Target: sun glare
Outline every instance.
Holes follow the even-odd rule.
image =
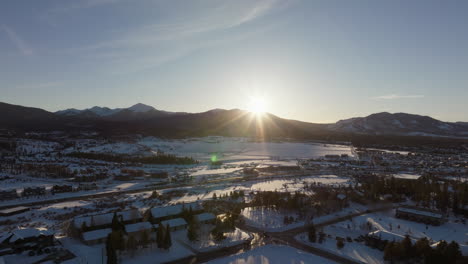
[[[266,102],[264,98],[262,97],[250,97],[249,100],[248,111],[258,115],[263,114],[266,110]]]

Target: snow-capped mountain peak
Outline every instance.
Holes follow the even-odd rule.
[[[123,110],[128,110],[132,112],[139,113],[144,113],[152,110],[156,110],[154,107],[146,105],[141,103],[139,103],[127,108],[115,108],[113,109],[106,107],[95,106],[93,107],[81,110],[76,109],[72,108],[55,112],[56,114],[68,116],[72,116],[81,114],[85,112],[90,112],[96,114],[96,115],[101,117],[110,116],[120,112]]]

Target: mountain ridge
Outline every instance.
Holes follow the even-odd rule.
[[[214,109],[199,113],[173,112],[158,110],[154,107],[139,103],[126,108],[93,107],[81,110],[71,108],[53,113],[39,108],[34,108],[4,103],[0,103],[0,111],[5,114],[0,117],[0,129],[34,130],[39,129],[44,130],[63,129],[76,130],[83,129],[94,130],[109,134],[140,133],[159,136],[176,137],[184,137],[214,135],[241,136],[281,137],[290,138],[326,138],[337,135],[363,135],[384,136],[388,135],[407,136],[440,137],[455,137],[468,138],[468,122],[445,122],[426,116],[403,113],[393,113],[384,112],[372,114],[365,117],[356,117],[340,120],[335,123],[327,124],[320,124],[287,119],[282,118],[269,113],[263,114],[261,118],[254,114],[244,110],[236,109]]]

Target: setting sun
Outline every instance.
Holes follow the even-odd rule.
[[[249,98],[249,102],[247,110],[253,113],[257,114],[261,114],[265,112],[266,110],[266,102],[264,98],[263,97],[253,96]]]

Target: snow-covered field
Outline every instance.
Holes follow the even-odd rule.
[[[243,209],[241,213],[246,224],[250,226],[256,227],[266,231],[271,231],[275,232],[288,230],[294,228],[304,226],[305,222],[302,220],[298,219],[298,215],[295,213],[283,211],[282,212],[270,209],[263,207],[248,207]],[[364,212],[368,208],[358,204],[351,203],[349,207],[335,213],[319,216],[313,216],[313,223],[317,224],[321,223],[340,217],[360,212]],[[292,216],[295,220],[293,223],[285,225],[284,222],[284,216]]]
[[[179,155],[188,156],[203,160],[208,160],[212,154],[216,154],[223,160],[242,160],[279,158],[286,158],[290,159],[301,158],[312,158],[322,156],[329,154],[347,154],[352,156],[351,150],[349,146],[335,145],[327,145],[315,143],[287,142],[254,142],[247,138],[208,137],[202,138],[195,138],[180,140],[165,140],[152,137],[146,137],[139,140],[135,143],[105,143],[95,142],[93,145],[88,142],[84,142],[76,147],[70,148],[69,151],[98,152],[125,154],[140,154],[149,150],[154,152],[161,151],[168,153]]]
[[[212,264],[301,264],[312,263],[331,264],[336,262],[308,253],[304,252],[294,248],[286,246],[267,245],[243,253],[207,262],[207,263]]]

